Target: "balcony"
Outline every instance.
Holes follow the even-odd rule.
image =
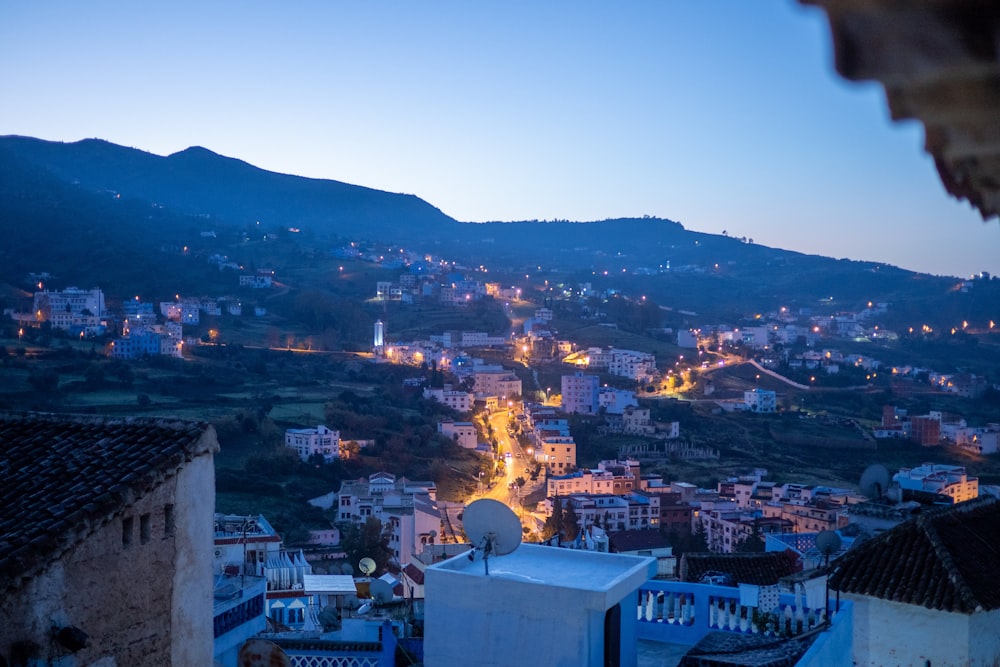
[[[756,608],[740,605],[740,590],[733,587],[651,580],[638,589],[636,604],[640,664],[677,665],[685,652],[713,631],[760,638],[770,647],[778,646],[786,641],[812,642],[795,664],[799,667],[851,665],[853,625],[853,609],[850,601],[829,600],[829,626],[823,608],[809,609],[802,594],[781,593],[779,607],[766,617],[758,613]]]

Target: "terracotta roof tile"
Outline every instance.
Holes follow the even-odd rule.
[[[410,562],[403,570],[407,577],[417,585],[424,585],[424,572]]]
[[[661,534],[658,529],[619,531],[608,533],[609,542],[613,551],[620,553],[646,549],[647,550],[669,547],[670,543],[668,538]]]
[[[185,462],[217,448],[213,429],[205,423],[149,419],[112,419],[34,414],[0,415],[0,592],[33,574],[174,473]]]
[[[796,557],[787,552],[768,552],[764,553],[689,553],[682,555],[679,578],[683,581],[698,583],[704,575],[711,572],[717,572],[729,575],[733,584],[742,583],[757,585],[776,585],[781,578],[794,574],[801,569],[801,565]]]
[[[947,507],[929,510],[873,539],[861,543],[837,560],[830,582],[832,589],[950,612],[968,613],[1000,609],[1000,500],[990,497],[981,498]]]

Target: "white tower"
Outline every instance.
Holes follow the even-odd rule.
[[[374,330],[373,349],[376,354],[381,355],[384,349],[384,324],[381,320],[377,320],[374,326]]]

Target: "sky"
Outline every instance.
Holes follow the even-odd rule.
[[[881,262],[937,275],[1000,274],[1000,226],[947,195],[923,146],[923,128],[915,122],[892,123],[880,85],[846,82],[835,73],[826,14],[789,0],[638,0],[626,3],[573,0],[492,2],[299,0],[291,3],[235,1],[149,3],[5,0],[0,5],[0,132],[64,142],[96,137],[163,156],[197,145],[269,170],[417,195],[456,219],[466,222],[563,219],[581,221],[648,215],[679,221],[689,230],[753,238],[759,244],[827,256]]]

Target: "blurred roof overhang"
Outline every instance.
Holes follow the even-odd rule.
[[[969,201],[985,219],[1000,215],[1000,31],[1000,3],[996,0],[799,0],[804,4],[822,7],[830,20],[837,72],[851,81],[876,80],[884,86],[892,119],[918,119],[925,127],[925,150],[934,158],[941,180],[950,194]]]

